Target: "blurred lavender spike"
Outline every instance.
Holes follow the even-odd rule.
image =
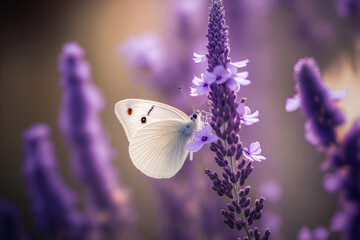
[[[327,229],[323,227],[317,227],[312,231],[306,226],[305,226],[299,230],[297,240],[327,240],[329,236],[329,233]]]
[[[319,67],[313,58],[302,58],[294,65],[294,76],[296,84],[297,96],[290,101],[288,98],[286,107],[287,111],[292,111],[296,109],[294,102],[299,101],[301,109],[307,120],[305,127],[305,139],[310,143],[318,147],[319,150],[325,149],[337,143],[335,128],[345,122],[345,117],[339,108],[335,105],[334,100],[339,100],[330,93],[328,88],[323,83]]]
[[[197,217],[196,211],[197,211],[198,204],[194,188],[194,184],[188,184],[188,182],[181,182],[171,179],[165,183],[156,182],[156,186],[154,183],[154,195],[156,200],[158,212],[160,216],[159,220],[159,227],[160,239],[166,240],[169,239],[175,240],[190,239],[196,239],[198,222],[195,218]]]
[[[20,213],[16,206],[11,203],[2,197],[0,200],[0,239],[9,240],[30,240],[30,238],[25,230]]]
[[[331,229],[334,231],[343,231],[342,240],[359,239],[360,237],[360,178],[360,116],[355,122],[344,138],[340,149],[333,151],[330,159],[332,168],[335,172],[330,175],[326,175],[324,178],[324,187],[329,191],[339,192],[340,196],[340,206],[342,209],[333,218]]]
[[[51,139],[51,133],[49,127],[44,124],[35,124],[25,131],[23,135],[23,143],[24,159],[23,174],[26,180],[28,193],[32,201],[31,208],[35,217],[37,227],[48,235],[52,239],[85,239],[86,235],[84,231],[87,224],[76,208],[76,194],[66,185],[58,171],[57,164]]]
[[[102,109],[104,104],[102,96],[94,84],[92,83],[89,64],[84,58],[85,53],[81,47],[76,43],[67,43],[63,47],[59,60],[59,70],[61,74],[61,79],[60,81],[63,92],[62,103],[59,118],[59,125],[66,142],[69,147],[71,156],[71,161],[76,178],[86,190],[86,197],[87,199],[86,210],[91,220],[99,227],[104,239],[118,239],[123,237],[134,238],[129,236],[130,232],[129,229],[134,220],[136,214],[130,202],[128,190],[118,182],[118,174],[111,162],[114,157],[114,150],[110,147],[108,138],[100,120],[99,113]]]
[[[343,18],[352,16],[356,16],[357,13],[358,15],[360,8],[360,1],[358,0],[333,0],[337,11],[340,17],[344,17]]]

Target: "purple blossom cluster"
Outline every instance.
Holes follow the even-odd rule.
[[[250,110],[244,106],[245,98],[239,103],[236,102],[237,94],[241,87],[250,84],[250,81],[246,79],[248,75],[247,71],[238,73],[237,69],[247,66],[248,60],[232,63],[229,57],[230,49],[228,35],[228,27],[225,21],[225,13],[222,0],[213,0],[210,5],[209,20],[207,37],[208,41],[206,58],[208,63],[208,70],[202,74],[200,79],[194,78],[193,83],[197,86],[191,89],[191,95],[196,96],[208,93],[208,97],[211,108],[212,117],[210,123],[211,126],[218,138],[218,140],[212,142],[210,149],[216,153],[215,161],[223,171],[220,177],[216,172],[206,169],[205,173],[213,182],[212,188],[220,196],[227,196],[230,200],[227,210],[221,210],[226,225],[233,229],[244,230],[246,234],[245,239],[269,239],[270,231],[268,228],[262,236],[258,229],[249,229],[255,220],[261,219],[264,198],[257,199],[253,207],[250,206],[252,200],[248,195],[250,191],[250,186],[243,187],[247,178],[253,170],[252,161],[260,161],[265,159],[261,154],[260,144],[257,142],[251,144],[250,148],[244,148],[240,140],[239,132],[241,127],[241,123],[250,125],[258,121],[258,112],[252,115]],[[204,61],[203,55],[194,54],[194,61],[200,63]],[[247,160],[241,158],[243,154]]]
[[[130,201],[130,194],[126,187],[120,184],[118,174],[111,164],[114,154],[100,120],[99,113],[103,107],[103,100],[101,94],[91,80],[90,67],[84,57],[85,53],[77,43],[69,43],[64,45],[59,61],[59,70],[61,74],[60,84],[63,89],[63,96],[59,119],[59,124],[66,143],[69,147],[72,166],[76,178],[85,190],[84,196],[80,199],[77,195],[63,180],[58,170],[57,163],[51,138],[50,128],[44,124],[35,124],[23,133],[23,143],[24,161],[23,174],[26,180],[28,192],[32,202],[31,207],[36,220],[37,227],[50,239],[68,240],[75,239],[138,239],[132,228],[136,213]],[[85,211],[81,212],[78,208],[79,202]]]
[[[91,81],[90,66],[84,58],[84,51],[77,43],[69,43],[64,45],[59,61],[59,70],[61,74],[61,86],[63,90],[63,95],[61,108],[59,118],[59,125],[70,151],[70,156],[75,175],[78,180],[86,190],[86,211],[95,225],[99,226],[101,234],[107,239],[117,239],[123,237],[128,236],[131,224],[134,220],[134,210],[129,201],[129,193],[127,189],[120,184],[117,171],[112,167],[111,162],[114,157],[114,150],[109,146],[109,141],[101,123],[99,113],[103,107],[103,100],[98,90]]]
[[[343,140],[341,146],[331,152],[328,160],[333,173],[324,176],[324,186],[327,191],[338,193],[340,197],[339,202],[339,209],[332,219],[331,228],[334,231],[340,231],[343,233],[342,238],[344,240],[357,239],[360,237],[360,162],[360,118],[358,118],[346,135]]]
[[[336,136],[336,127],[344,123],[345,119],[343,114],[333,101],[339,100],[346,95],[346,92],[342,93],[334,92],[330,91],[323,83],[319,67],[313,58],[305,58],[299,60],[294,67],[295,88],[297,93],[293,98],[287,99],[286,106],[286,111],[294,111],[301,107],[303,113],[307,120],[305,126],[305,139],[310,143],[319,148],[324,150],[337,143]]]
[[[45,233],[50,239],[86,239],[86,235],[84,232],[89,225],[86,220],[77,209],[77,196],[72,190],[64,181],[59,173],[55,156],[53,145],[51,141],[51,136],[50,128],[44,124],[37,124],[30,127],[23,135],[23,149],[25,157],[24,161],[23,174],[26,180],[27,188],[29,194],[32,201],[31,209],[35,217],[37,228]]]
[[[328,156],[327,160],[322,165],[322,171],[331,171],[332,173],[325,174],[323,182],[324,187],[327,191],[339,193],[339,210],[334,216],[329,230],[342,232],[341,240],[360,239],[360,233],[360,157],[360,118],[356,120],[352,127],[340,142],[336,133],[336,128],[345,122],[345,118],[341,110],[336,106],[334,102],[340,100],[346,96],[347,90],[337,92],[329,89],[323,83],[319,68],[314,59],[310,58],[299,59],[294,68],[294,74],[297,94],[292,98],[286,100],[286,111],[292,111],[301,108],[306,119],[305,128],[305,139],[320,150],[325,151]],[[299,239],[327,239],[328,235],[322,229],[320,232],[323,237],[315,237],[316,233],[314,229],[313,238],[300,237],[311,235],[310,229],[304,228],[299,233]]]

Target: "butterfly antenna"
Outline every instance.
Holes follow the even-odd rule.
[[[179,89],[184,97],[189,106],[191,106],[193,110],[194,113],[195,110],[195,105],[192,105],[187,97],[184,93],[183,90],[183,89],[179,84],[178,88],[179,86]]]

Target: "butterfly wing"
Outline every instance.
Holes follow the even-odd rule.
[[[163,120],[151,123],[142,127],[140,130],[136,132],[130,142],[129,149],[130,156],[133,163],[138,169],[146,175],[155,178],[169,178],[175,175],[183,165],[188,152],[185,148],[185,146],[192,137],[183,133],[182,134],[182,129],[189,123],[183,120],[171,119],[173,120]]]
[[[127,99],[120,101],[115,104],[115,113],[117,117],[123,126],[129,142],[133,138],[134,134],[141,128],[156,121],[160,120],[175,119],[184,120],[188,121],[189,117],[181,111],[171,106],[161,103],[153,101],[138,99]]]

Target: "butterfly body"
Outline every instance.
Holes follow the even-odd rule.
[[[189,152],[185,148],[186,144],[192,140],[195,131],[201,127],[200,118],[196,112],[190,117],[181,111],[171,106],[161,103],[147,100],[137,99],[126,99],[116,103],[115,108],[116,115],[123,126],[129,142],[129,151],[130,157],[134,165],[142,172],[146,175],[155,178],[169,178],[175,175],[182,167]]]

